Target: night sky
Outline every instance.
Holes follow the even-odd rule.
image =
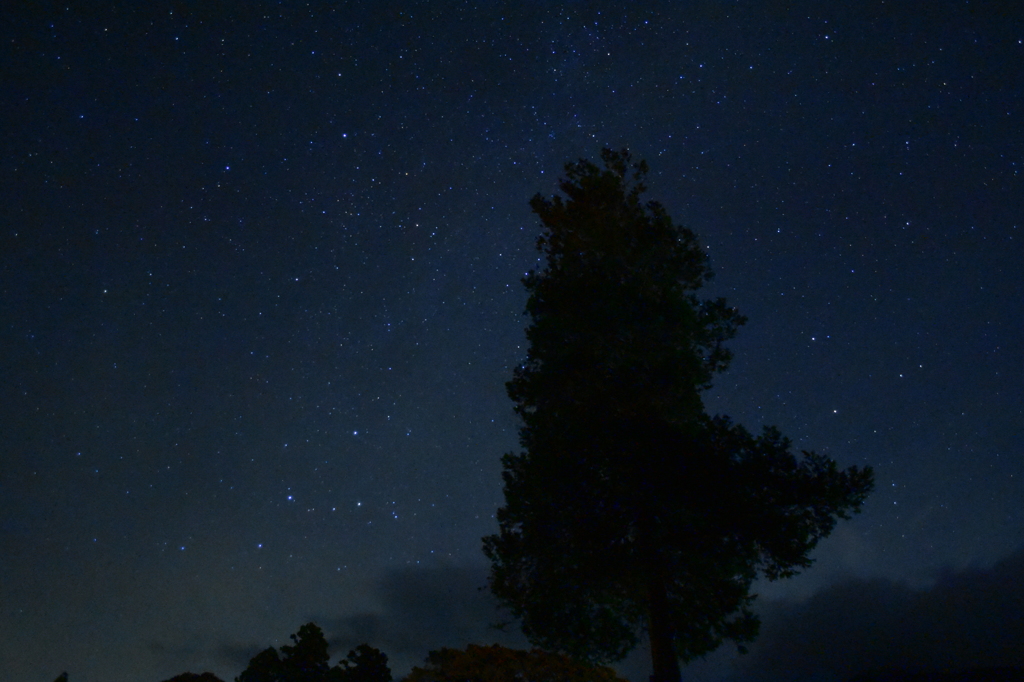
[[[234,678],[256,652],[314,620],[326,631],[336,658],[363,641],[384,650],[399,676],[437,647],[525,640],[495,631],[480,538],[496,529],[502,453],[517,449],[517,424],[503,386],[525,354],[523,273],[539,264],[530,196],[554,193],[564,163],[624,146],[652,166],[648,195],[701,237],[717,276],[705,294],[724,296],[750,319],[732,344],[735,361],[707,396],[706,405],[757,432],[764,423],[845,465],[874,465],[877,485],[862,514],[840,526],[816,551],[817,565],[797,579],[758,586],[764,635],[744,658],[730,647],[683,672],[696,680],[833,680],[879,666],[1024,664],[1024,67],[1024,11],[1001,2],[384,2],[189,3],[24,3],[0,17],[0,679],[49,682],[66,669],[72,682],[156,682],[187,670]],[[637,681],[650,673],[643,650],[623,670]]]

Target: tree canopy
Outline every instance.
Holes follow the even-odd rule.
[[[366,644],[362,644],[354,650],[349,652],[348,657],[333,667],[329,666],[328,645],[322,630],[313,622],[301,626],[296,634],[291,635],[294,644],[281,646],[281,656],[274,647],[269,647],[253,657],[245,670],[236,678],[235,682],[391,682],[392,676],[384,653]]]
[[[430,652],[425,667],[414,667],[404,682],[626,682],[609,668],[576,661],[566,656],[535,649],[531,651],[515,650],[495,644],[491,646],[471,645],[464,650],[445,648]]]
[[[635,647],[642,633],[649,635],[656,682],[679,679],[678,663],[708,653],[729,639],[740,645],[755,638],[759,622],[751,610],[750,586],[759,573],[772,579],[790,576],[810,565],[809,552],[843,518],[858,510],[872,486],[871,468],[840,470],[832,459],[810,452],[793,455],[790,441],[771,427],[756,437],[724,416],[707,416],[701,395],[731,359],[725,344],[746,320],[722,299],[700,299],[696,293],[713,275],[695,233],[674,223],[659,202],[641,200],[648,165],[633,162],[628,152],[603,151],[603,169],[586,160],[568,164],[559,186],[566,198],[534,196],[530,204],[545,228],[537,243],[547,263],[526,276],[529,352],[506,387],[521,421],[521,451],[503,457],[505,506],[498,510],[499,533],[484,538],[484,550],[491,562],[490,588],[521,621],[524,632],[534,645],[594,661],[618,661]]]

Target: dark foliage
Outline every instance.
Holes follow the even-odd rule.
[[[236,678],[235,682],[282,682],[288,678],[285,674],[284,667],[276,649],[269,647],[251,659],[247,668]]]
[[[790,441],[770,427],[757,438],[725,417],[707,417],[700,395],[731,359],[725,344],[745,320],[722,299],[702,300],[695,294],[712,275],[695,234],[674,224],[660,203],[641,201],[647,164],[633,164],[628,152],[603,151],[604,170],[587,161],[567,165],[560,187],[567,199],[535,197],[530,203],[545,227],[537,246],[546,256],[546,269],[526,275],[529,354],[506,387],[521,420],[520,439],[524,452],[504,456],[505,506],[498,511],[500,533],[484,539],[484,550],[492,563],[490,587],[522,622],[524,633],[537,646],[593,661],[619,660],[635,646],[642,631],[650,636],[657,680],[679,679],[677,657],[688,660],[711,651],[727,639],[741,644],[755,638],[759,622],[750,610],[750,586],[759,572],[772,579],[789,576],[810,565],[808,554],[839,520],[858,510],[872,486],[871,469],[839,471],[834,461],[814,453],[792,454]]]
[[[188,672],[177,675],[165,681],[166,682],[224,682],[221,679],[212,673],[206,672],[199,674]]]
[[[425,667],[415,667],[403,682],[625,682],[612,669],[576,661],[568,657],[539,650],[526,651],[511,649],[495,644],[491,646],[469,645],[465,651],[446,648],[430,652]]]
[[[391,682],[392,678],[386,655],[374,648],[364,644],[349,652],[347,659],[333,667],[329,667],[328,645],[321,629],[315,623],[308,623],[300,627],[299,632],[290,636],[294,644],[281,646],[281,656],[272,646],[264,650],[251,659],[248,667],[236,678],[235,682]]]
[[[391,682],[392,678],[386,654],[366,644],[361,644],[354,650],[349,652],[346,660],[341,661],[340,665],[331,670],[337,673],[330,679],[334,682]]]

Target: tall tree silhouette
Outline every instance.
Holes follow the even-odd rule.
[[[696,293],[712,274],[694,232],[674,224],[660,203],[641,201],[648,165],[606,148],[603,169],[585,160],[568,164],[559,186],[566,198],[534,196],[530,205],[545,226],[537,247],[547,257],[544,270],[526,275],[529,352],[506,387],[521,420],[520,441],[524,452],[503,457],[505,506],[498,510],[499,533],[484,538],[484,550],[491,561],[490,588],[522,622],[523,631],[534,645],[594,661],[618,661],[634,648],[643,632],[650,637],[654,682],[679,681],[679,663],[710,652],[728,639],[741,645],[755,638],[759,623],[750,610],[750,586],[760,571],[770,579],[789,576],[810,565],[808,553],[841,519],[858,510],[872,486],[871,468],[839,471],[834,461],[815,453],[791,454],[791,443],[770,427],[757,438],[725,417],[708,417],[700,395],[731,359],[724,345],[746,320],[722,299],[701,300]]]

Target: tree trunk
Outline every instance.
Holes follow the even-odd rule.
[[[650,677],[650,682],[682,682],[679,665],[673,642],[673,633],[668,611],[668,600],[664,581],[659,575],[652,579],[649,589],[649,612],[648,631],[650,642],[653,673]]]

